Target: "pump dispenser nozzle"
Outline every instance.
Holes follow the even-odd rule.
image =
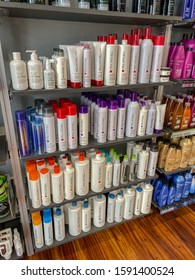
[[[31,56],[31,60],[36,61],[34,60],[38,60],[38,55],[36,54],[36,50],[26,50],[26,53],[31,53],[30,58]]]

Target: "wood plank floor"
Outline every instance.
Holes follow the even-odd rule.
[[[24,257],[23,260],[130,260],[128,259],[137,260],[195,260],[195,204],[178,209],[164,215],[160,215],[157,209],[153,208],[153,213],[148,216],[116,226],[107,230],[89,236],[61,246],[35,254],[30,257]]]

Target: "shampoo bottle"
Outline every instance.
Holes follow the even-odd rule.
[[[54,61],[47,58],[46,61],[46,68],[43,73],[44,79],[44,88],[47,89],[54,89],[55,87],[55,73],[53,69],[51,67],[51,62]]]
[[[82,207],[81,212],[82,210],[82,230],[83,232],[87,232],[90,231],[91,227],[91,207],[88,201],[84,201]]]
[[[180,128],[182,118],[183,114],[183,99],[179,99],[178,98],[177,103],[174,110],[173,117],[171,125],[171,129],[175,131],[179,130]]]
[[[106,199],[105,195],[101,194],[99,194],[93,198],[93,223],[95,227],[103,227],[105,225],[106,211]]]
[[[65,237],[65,225],[64,214],[60,207],[58,207],[55,212],[54,215],[54,235],[56,240],[58,241],[62,241]]]
[[[83,153],[81,153],[78,160],[76,160],[75,164],[75,168],[76,186],[76,193],[77,195],[82,196],[86,195],[89,191],[89,160],[86,158],[85,157]]]
[[[191,165],[189,166],[194,165],[195,165],[195,136],[193,136],[191,137],[192,145],[191,152],[190,153],[190,157],[188,163],[188,165]]]
[[[153,42],[153,49],[152,64],[151,69],[150,82],[159,82],[160,80],[160,73],[162,64],[163,52],[164,48],[164,44],[165,36],[161,35],[157,35],[159,36],[153,36],[152,40]]]
[[[35,50],[32,51],[30,50],[25,51],[31,53],[31,59],[27,62],[28,76],[29,82],[29,86],[31,89],[38,90],[43,88],[43,69],[42,62],[39,60]]]
[[[142,150],[142,151],[139,152],[138,157],[138,163],[137,178],[140,179],[145,179],[146,177],[147,170],[148,166],[149,152],[146,151],[146,147],[144,146]]]
[[[14,90],[26,90],[28,87],[27,74],[27,70],[26,63],[22,60],[21,59],[21,53],[19,52],[13,52],[13,59],[10,63],[10,68],[12,84]]]
[[[188,198],[189,194],[192,181],[193,177],[190,170],[187,170],[184,174],[184,180],[185,180],[183,189],[181,198],[184,199]]]
[[[189,79],[191,76],[192,69],[193,65],[194,57],[194,53],[193,48],[188,48],[186,53],[184,65],[183,66],[181,78],[184,79]]]
[[[182,150],[181,150],[182,152],[181,157],[180,168],[185,168],[187,167],[190,156],[192,146],[192,142],[190,138],[188,137],[190,136],[187,136],[181,140],[179,145],[180,145]]]
[[[122,221],[124,214],[124,198],[122,194],[122,192],[119,192],[116,197],[115,204],[115,213],[114,218],[115,222],[122,222]]]
[[[168,152],[166,156],[165,165],[164,170],[167,172],[169,172],[173,170],[173,168],[176,158],[176,148],[174,144],[171,144],[169,148]]]
[[[135,189],[133,187],[129,186],[124,190],[124,214],[123,218],[126,220],[129,220],[133,218],[134,207],[135,201]]]
[[[180,79],[181,77],[183,67],[185,59],[185,51],[184,46],[182,42],[181,41],[177,47],[177,49],[174,57],[173,66],[171,73],[171,77],[175,79]]]
[[[108,86],[112,86],[116,84],[116,74],[117,68],[116,70],[117,64],[117,55],[118,47],[115,43],[114,45],[114,36],[110,35],[109,34],[106,48],[105,66],[104,73],[104,85]]]
[[[98,150],[95,157],[91,159],[91,190],[94,192],[99,193],[97,192],[102,192],[105,186],[105,156],[104,158]]]
[[[115,202],[116,198],[114,194],[113,193],[109,193],[108,195],[107,206],[107,221],[108,223],[112,223],[114,222],[115,208]]]
[[[175,170],[179,169],[180,164],[181,160],[182,152],[181,151],[181,147],[180,146],[176,146],[176,152],[175,161],[173,166],[173,170]]]
[[[152,184],[149,183],[151,182],[146,182],[142,188],[143,190],[143,195],[141,209],[141,213],[145,214],[149,214],[151,210],[151,204],[152,200],[153,188]]]
[[[162,187],[159,195],[158,204],[159,207],[162,207],[166,205],[168,194],[168,181],[164,181],[162,185]]]
[[[169,191],[167,199],[167,205],[170,205],[174,203],[175,199],[175,197],[176,189],[174,184],[173,184],[169,187]]]
[[[180,128],[180,130],[183,130],[188,129],[189,124],[191,115],[190,102],[186,102],[184,106],[184,109],[182,118]]]
[[[174,180],[175,185],[176,189],[175,198],[175,202],[176,202],[180,201],[182,194],[184,186],[185,180],[183,175],[181,172],[176,176],[175,176],[173,180]]]
[[[68,212],[69,230],[69,234],[73,236],[77,236],[81,233],[82,227],[82,218],[81,207],[81,203],[76,201],[74,201],[68,205]]]

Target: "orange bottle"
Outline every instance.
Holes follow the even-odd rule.
[[[188,129],[188,126],[190,121],[191,115],[190,102],[186,102],[185,105],[182,118],[180,128],[182,130]]]
[[[177,102],[176,103],[176,98],[175,96],[171,96],[170,99],[170,103],[169,108],[167,113],[168,115],[167,122],[166,126],[169,127],[171,127],[173,116],[174,110],[176,106]]]
[[[182,118],[183,114],[183,99],[178,99],[177,102],[173,115],[173,117],[171,125],[171,129],[174,131],[178,131],[180,128]]]
[[[170,95],[164,95],[162,99],[161,104],[167,104],[168,101],[170,97]]]

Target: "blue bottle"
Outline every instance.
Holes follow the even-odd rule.
[[[180,172],[176,177],[174,181],[176,189],[175,198],[175,202],[176,202],[180,201],[182,194],[185,181],[183,174]]]
[[[167,202],[168,192],[169,194],[168,187],[168,181],[166,180],[164,180],[162,186],[159,197],[158,202],[158,206],[161,207],[165,206]]]
[[[193,173],[192,176],[193,176],[190,188],[190,192],[188,192],[192,195],[195,194],[195,173]]]
[[[164,174],[164,179],[167,180],[169,185],[171,184],[173,177],[173,175],[171,174]]]
[[[153,194],[152,198],[153,202],[157,202],[159,198],[160,193],[162,186],[162,179],[159,178],[155,183],[156,184],[153,184],[154,189],[153,190]]]
[[[167,199],[167,205],[170,205],[174,203],[175,197],[176,189],[174,184],[171,184],[170,188],[169,186],[169,191]]]
[[[181,198],[184,199],[188,198],[191,184],[192,183],[192,179],[193,177],[190,170],[188,170],[184,173],[184,177],[185,181],[183,189]]]

